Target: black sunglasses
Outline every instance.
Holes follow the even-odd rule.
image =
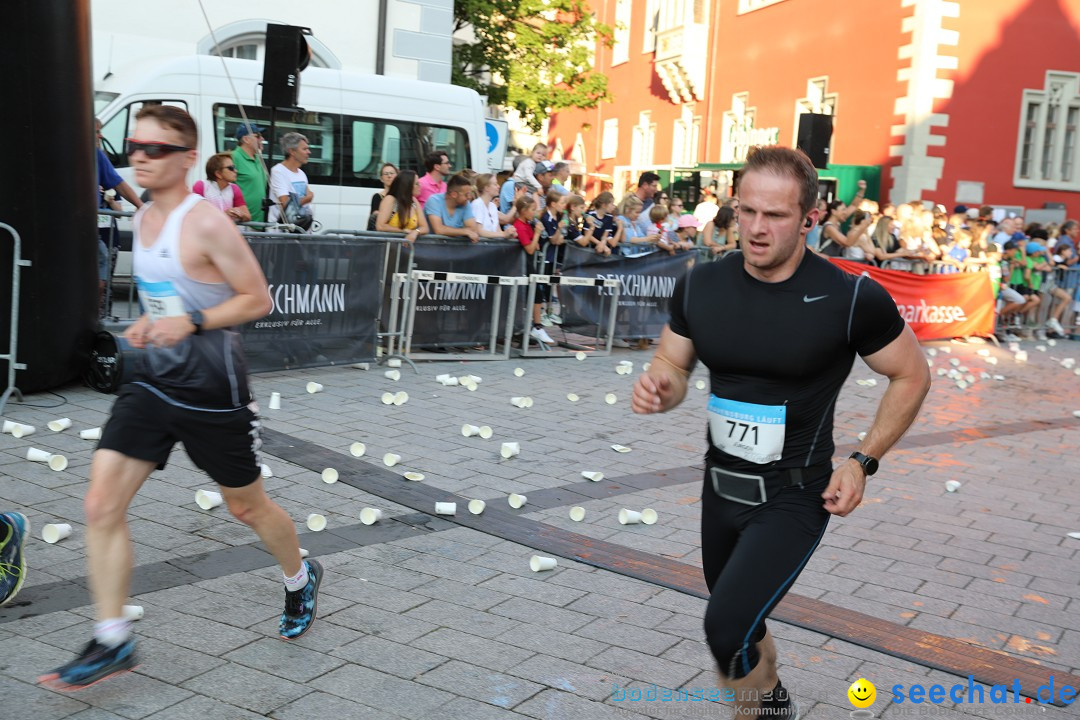
[[[228,165],[230,166],[225,166],[221,169],[235,172],[236,168],[234,165]]]
[[[141,150],[149,159],[156,159],[175,152],[189,151],[192,148],[159,142],[143,142],[137,141],[131,138],[126,138],[124,146],[125,154],[129,156]]]

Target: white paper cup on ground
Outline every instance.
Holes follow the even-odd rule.
[[[122,617],[127,620],[133,622],[141,620],[144,616],[144,610],[143,606],[135,605],[124,605],[122,608]]]
[[[409,397],[406,391],[400,391],[395,393],[393,399],[393,404],[396,406],[400,406],[404,404],[408,401]]]
[[[215,491],[197,490],[195,497],[196,503],[202,510],[210,510],[222,504],[223,500],[221,493]]]
[[[587,358],[587,354],[583,351],[578,351],[575,355],[576,359],[579,361],[583,361]]]
[[[301,558],[305,558],[309,556],[309,551],[306,549],[301,547],[299,550],[300,556]]]
[[[436,502],[435,507],[435,512],[439,515],[449,515],[451,516],[456,514],[456,502]]]
[[[26,459],[30,461],[37,462],[47,463],[52,454],[45,450],[31,447],[27,449],[26,455]]]
[[[383,463],[388,467],[392,467],[398,463],[401,459],[401,455],[394,453],[386,453],[383,457]]]
[[[57,454],[51,454],[47,462],[49,467],[54,471],[59,472],[65,470],[68,465],[68,459],[64,456]]]
[[[658,519],[658,514],[654,509],[646,508],[641,511],[641,523],[648,525],[652,525],[656,523]]]
[[[34,433],[37,429],[33,426],[17,423],[16,423],[10,433],[16,438],[21,438],[26,437]]]
[[[2,431],[5,434],[10,434],[13,430],[17,423],[13,421],[7,420],[3,420]]]
[[[703,380],[696,380],[695,385],[696,389],[701,390],[705,390],[706,388],[706,382]]]
[[[60,523],[56,524],[47,524],[42,527],[42,539],[49,544],[54,544],[70,536],[72,529],[72,525],[65,523]]]
[[[527,503],[527,496],[515,493],[513,493],[508,496],[508,504],[515,509],[519,509]]]
[[[617,396],[613,393],[609,393],[605,395],[605,403],[611,405],[615,404],[617,401]]]
[[[398,381],[400,378],[400,370],[395,369],[391,369],[384,372],[384,376],[389,379],[393,381]]]
[[[323,391],[324,387],[321,383],[313,382],[314,381],[306,383],[306,389],[309,394],[313,394]]]
[[[572,506],[569,511],[569,516],[572,521],[577,522],[581,522],[584,518],[586,514],[585,508],[581,506]]]
[[[306,519],[306,525],[308,529],[314,532],[318,532],[324,530],[327,525],[327,520],[324,515],[316,513],[310,513]]]
[[[945,486],[946,490],[951,493],[955,492],[963,485],[959,481],[952,480],[946,481]]]
[[[493,435],[493,429],[489,426],[481,426],[479,429],[479,436],[483,439],[490,439]]]
[[[446,376],[448,377],[441,383],[445,386],[456,386],[460,384],[457,377]]]
[[[552,570],[557,566],[557,559],[535,555],[530,558],[530,567],[533,572],[538,572]]]
[[[483,513],[486,507],[486,501],[479,499],[471,499],[468,504],[468,509],[471,514],[478,515]]]
[[[524,376],[525,372],[523,368],[519,367],[515,368],[513,372],[514,376],[519,377],[519,378]]]
[[[641,522],[643,513],[623,508],[619,511],[618,518],[619,522],[624,525],[631,524],[637,524]]]
[[[334,468],[327,467],[321,472],[321,477],[324,483],[331,484],[336,483],[339,478],[339,472]]]
[[[464,424],[462,427],[461,432],[464,437],[471,437],[476,436],[480,434],[480,428],[481,427],[469,424]]]
[[[523,408],[528,407],[527,402],[528,398],[524,396],[515,396],[511,397],[510,401],[512,405],[519,408]]]
[[[438,382],[445,385],[448,380],[452,377],[446,373],[442,373],[444,374],[437,375],[435,379]]]
[[[618,444],[615,444],[610,447],[614,450],[619,453],[627,453],[631,452],[632,448]]]
[[[566,397],[571,402],[578,402],[580,398],[577,394],[573,393],[568,393]]]
[[[371,525],[377,522],[383,518],[383,510],[377,508],[365,507],[360,512],[359,517],[361,522],[365,525]]]
[[[532,398],[530,397],[526,397],[524,406],[525,408],[529,408],[533,407],[534,402]]]
[[[500,452],[501,456],[505,459],[509,459],[520,454],[520,444],[517,442],[504,442],[501,447]]]
[[[260,464],[260,474],[262,478],[267,479],[272,477],[273,475],[272,469],[267,464],[263,463],[264,464]]]
[[[68,418],[61,418],[56,420],[51,421],[47,424],[49,429],[54,432],[60,432],[71,427],[72,421]]]
[[[281,407],[281,396],[279,392],[272,392],[269,401],[268,408],[272,410],[279,410]]]
[[[389,358],[387,361],[387,366],[390,368],[400,368],[402,364],[401,358]]]
[[[482,377],[470,374],[465,377],[473,383],[479,385],[482,381]]]
[[[395,397],[394,393],[384,392],[381,396],[381,400],[382,404],[387,405],[393,404]]]
[[[426,478],[422,473],[411,471],[403,473],[404,478],[410,481],[417,482],[422,481]]]
[[[365,455],[366,451],[366,447],[365,443],[361,442],[355,442],[350,445],[349,451],[351,455],[355,457],[361,457]]]
[[[595,471],[582,471],[581,474],[583,477],[591,481],[596,482],[603,480],[604,476],[603,472]]]
[[[355,369],[367,371],[370,367],[370,364],[365,362],[366,363],[356,363],[350,366]]]

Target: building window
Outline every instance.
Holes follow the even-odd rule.
[[[739,0],[738,5],[737,14],[743,14],[755,11],[783,1],[784,0]]]
[[[654,162],[654,149],[656,130],[656,124],[651,122],[651,112],[645,110],[639,114],[639,122],[633,129],[633,137],[631,153],[631,165],[635,168],[651,167]]]
[[[220,54],[225,57],[231,57],[240,59],[257,60],[259,46],[254,43],[244,43],[230,46],[226,46]]]
[[[681,117],[674,122],[672,164],[679,167],[694,167],[698,160],[699,141],[701,132],[702,118],[694,115],[695,103],[686,103],[681,108]]]
[[[604,121],[601,142],[601,159],[610,159],[616,157],[618,148],[618,118],[613,118]]]
[[[1080,121],[1080,74],[1048,71],[1043,90],[1025,89],[1022,96],[1020,124],[1015,162],[1014,184],[1022,187],[1080,191],[1080,182],[1075,171],[1080,150],[1076,142],[1077,126]]]
[[[659,28],[658,26],[660,14],[659,6],[661,0],[646,0],[645,5],[645,21],[643,27],[643,47],[642,52],[647,53],[651,53],[655,52],[656,46],[656,34]]]
[[[613,66],[629,60],[630,30],[632,5],[631,0],[616,0],[615,15],[614,43],[612,61]]]

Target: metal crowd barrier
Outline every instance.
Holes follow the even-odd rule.
[[[18,402],[23,402],[23,397],[15,382],[15,374],[17,370],[27,370],[26,364],[17,362],[20,285],[21,268],[32,266],[32,262],[21,258],[21,238],[16,229],[6,223],[0,222],[0,229],[6,230],[13,238],[10,333],[7,353],[0,354],[0,360],[6,360],[8,364],[7,382],[6,387],[0,397],[0,415],[2,415],[7,401],[13,394]]]
[[[523,332],[520,355],[526,357],[570,357],[581,351],[594,356],[609,356],[613,345],[620,287],[617,279],[578,277],[555,275],[533,274],[521,279],[528,283],[527,300],[525,307],[525,329],[532,325],[532,309],[535,302],[538,284],[545,284],[560,287],[614,288],[612,294],[604,296],[611,305],[607,313],[606,337],[602,339],[600,335],[600,328],[598,323],[594,344],[590,346],[572,342],[565,338],[557,343],[555,348],[551,348],[532,337],[528,332]],[[534,341],[538,349],[532,348]]]

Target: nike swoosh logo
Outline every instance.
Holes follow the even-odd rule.
[[[817,296],[815,297],[811,297],[804,295],[803,299],[804,303],[809,303],[817,301],[828,297],[828,295]]]

